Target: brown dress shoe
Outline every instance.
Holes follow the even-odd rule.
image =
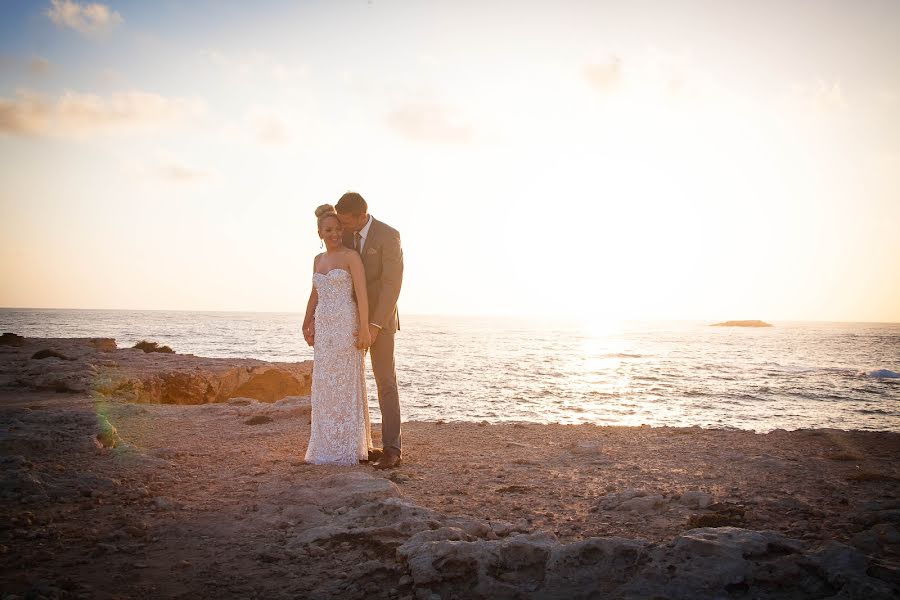
[[[368,451],[368,461],[373,462],[378,461],[384,454],[382,448],[374,448]]]
[[[373,464],[374,468],[380,470],[390,469],[398,467],[401,463],[401,456],[393,453],[385,453],[380,459]]]

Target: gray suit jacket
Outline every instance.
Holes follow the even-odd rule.
[[[366,276],[370,323],[380,326],[385,331],[393,332],[400,329],[397,303],[402,283],[403,267],[403,258],[399,232],[386,224],[377,220],[373,217],[361,256]],[[345,246],[352,249],[354,245],[354,235],[350,233],[344,235],[343,242]]]

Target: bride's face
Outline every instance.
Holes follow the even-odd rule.
[[[342,245],[343,230],[340,223],[336,217],[328,217],[321,222],[318,232],[320,237],[324,242],[327,249],[336,248]]]

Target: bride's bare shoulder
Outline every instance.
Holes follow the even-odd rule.
[[[362,262],[359,253],[354,250],[348,248],[344,250],[343,257],[347,262],[349,264],[361,264]]]

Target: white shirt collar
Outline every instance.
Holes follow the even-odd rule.
[[[366,225],[359,231],[359,233],[363,241],[367,238],[368,231],[372,223],[373,219],[372,215],[369,215]]]

